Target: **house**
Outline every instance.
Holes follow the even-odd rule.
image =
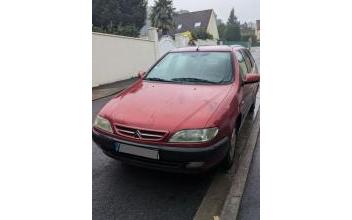
[[[215,14],[213,9],[209,9],[207,10],[190,12],[186,12],[178,14],[176,14],[174,18],[175,26],[175,32],[173,33],[181,33],[185,32],[190,31],[190,32],[198,28],[202,28],[204,29],[213,36],[214,40],[219,40],[219,35],[217,27],[216,18],[216,14]]]
[[[256,32],[257,40],[260,41],[260,20],[256,20]]]

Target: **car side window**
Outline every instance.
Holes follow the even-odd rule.
[[[253,71],[257,71],[257,67],[254,59],[250,52],[247,50],[245,51],[250,59],[250,60],[252,64],[252,68],[255,70]]]
[[[241,52],[243,55],[245,61],[246,67],[247,65],[248,72],[252,72],[253,66],[249,57],[246,51],[245,50],[241,50]]]
[[[236,56],[239,63],[240,74],[243,80],[244,78],[244,77],[247,73],[248,72],[244,57],[243,57],[242,53],[238,52],[240,51],[235,51]]]

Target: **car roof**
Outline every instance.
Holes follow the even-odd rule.
[[[240,45],[218,45],[214,46],[195,46],[179,48],[174,49],[169,52],[185,52],[202,51],[218,51],[223,52],[230,51],[228,52],[235,50],[241,49],[245,49],[246,48]]]

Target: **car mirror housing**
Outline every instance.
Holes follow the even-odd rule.
[[[145,71],[139,71],[138,74],[138,78],[143,79],[146,73]]]
[[[245,74],[244,84],[247,84],[256,83],[260,81],[260,75],[258,74],[247,74],[246,76]]]

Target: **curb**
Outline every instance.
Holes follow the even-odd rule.
[[[221,212],[220,219],[223,220],[232,220],[237,219],[240,207],[241,201],[244,191],[246,184],[247,179],[250,168],[253,155],[256,145],[258,138],[260,127],[259,123],[260,117],[258,109],[258,113],[254,122],[250,136],[246,145],[245,152],[241,155],[238,169],[236,174],[233,179],[233,184],[229,193],[225,201],[225,203]]]
[[[260,106],[250,128],[250,133],[247,138],[247,141],[243,145],[243,149],[238,162],[238,167],[236,173],[234,165],[228,172],[218,172],[215,176],[194,217],[193,220],[230,220],[236,219],[238,213],[248,174],[254,150],[259,133],[259,118]]]

